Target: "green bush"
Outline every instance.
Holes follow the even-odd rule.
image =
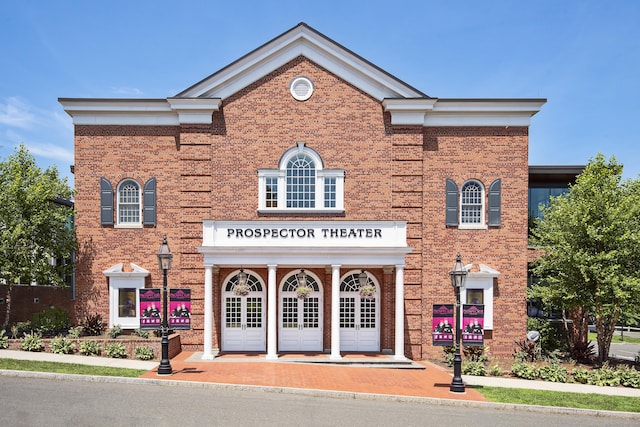
[[[88,340],[86,341],[82,341],[80,345],[79,351],[81,354],[89,356],[94,355],[99,355],[100,353],[100,347],[98,343],[98,342],[92,340]]]
[[[620,384],[626,387],[636,388],[640,388],[640,371],[628,366],[623,366],[617,368],[620,378]]]
[[[521,378],[531,380],[538,378],[538,371],[535,366],[519,361],[512,364],[511,369],[512,375]]]
[[[83,327],[82,326],[78,326],[76,327],[70,328],[68,331],[68,337],[77,339],[81,337],[83,329]]]
[[[44,350],[44,343],[41,335],[37,332],[30,333],[26,333],[22,339],[20,346],[22,350],[27,351],[36,352],[40,352]]]
[[[490,370],[489,373],[490,376],[501,376],[503,375],[503,371],[501,367],[500,366],[496,364],[497,365],[493,365]]]
[[[5,330],[0,330],[0,349],[7,349],[9,344],[8,343],[8,338],[9,337],[5,336]]]
[[[601,368],[592,370],[589,374],[587,384],[601,386],[616,386],[620,385],[620,376],[618,371],[612,368],[607,364],[605,363]]]
[[[108,335],[109,337],[114,339],[121,335],[122,331],[120,325],[115,325],[108,330]]]
[[[30,320],[25,322],[18,322],[11,327],[12,338],[17,339],[23,337],[26,333],[30,333],[34,331],[33,330]]]
[[[135,335],[142,338],[147,339],[148,339],[150,335],[148,330],[140,329],[136,329],[134,332]]]
[[[115,358],[126,358],[127,354],[126,349],[124,344],[119,342],[110,343],[105,346],[105,352],[108,357]]]
[[[59,354],[70,354],[74,352],[76,345],[76,343],[67,338],[62,336],[59,336],[51,340],[50,348],[52,353]]]
[[[542,353],[546,355],[552,355],[565,354],[569,352],[568,341],[566,338],[566,334],[561,323],[557,322],[553,322],[547,319],[533,318],[527,318],[527,331],[538,331],[540,334],[540,339],[539,343]]]
[[[568,380],[568,373],[566,368],[557,364],[553,364],[549,365],[538,367],[538,377],[544,381],[566,383]]]
[[[83,332],[87,335],[90,336],[99,336],[103,334],[106,328],[101,315],[96,314],[94,315],[86,315],[82,321]]]
[[[137,359],[144,360],[150,360],[154,359],[155,356],[153,348],[152,348],[148,346],[140,346],[135,349],[135,356]]]
[[[463,364],[462,367],[463,374],[467,375],[482,376],[486,376],[487,374],[486,368],[483,362],[477,361],[471,361]]]
[[[32,314],[31,326],[34,330],[39,332],[42,336],[47,337],[54,336],[68,330],[70,326],[70,321],[68,312],[62,308],[56,308],[54,307],[46,309],[41,312]]]
[[[575,382],[583,384],[587,384],[589,380],[589,374],[590,374],[589,370],[588,370],[584,368],[578,368],[573,371],[571,375],[572,378]]]
[[[463,346],[462,350],[465,359],[474,362],[488,362],[488,356],[489,348],[482,346]]]

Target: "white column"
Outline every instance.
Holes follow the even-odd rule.
[[[204,350],[202,358],[204,360],[210,360],[214,359],[212,346],[213,322],[213,266],[205,266],[204,289]]]
[[[267,297],[268,301],[267,308],[267,335],[268,339],[267,344],[267,349],[266,360],[275,360],[278,358],[277,351],[277,306],[276,283],[276,273],[277,265],[268,265],[268,293]]]
[[[395,293],[396,300],[395,309],[395,352],[394,359],[398,360],[402,360],[406,359],[404,352],[404,265],[396,265],[396,273],[395,282],[396,286]]]
[[[340,348],[340,269],[341,265],[332,265],[331,304],[331,348],[330,359],[334,360],[341,359]]]

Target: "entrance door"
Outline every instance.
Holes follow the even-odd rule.
[[[380,351],[379,306],[379,286],[368,276],[368,284],[376,288],[375,296],[367,297],[360,296],[357,272],[346,276],[340,287],[340,351],[353,351],[376,352]]]
[[[248,272],[247,279],[248,293],[234,291],[234,287],[237,283],[237,275],[232,276],[223,289],[222,299],[223,303],[222,351],[266,351],[266,334],[264,300],[264,289],[258,278]]]
[[[312,290],[306,298],[300,298],[297,292],[298,282],[294,273],[283,283],[280,293],[279,304],[280,308],[278,339],[278,351],[323,351],[322,328],[322,294],[320,284],[312,277],[307,274],[307,286]]]

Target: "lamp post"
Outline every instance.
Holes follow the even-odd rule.
[[[455,339],[454,370],[454,374],[450,388],[450,392],[461,393],[465,393],[465,386],[462,380],[461,375],[462,371],[461,366],[462,361],[460,351],[460,291],[464,284],[467,275],[467,271],[462,263],[460,254],[458,252],[453,268],[450,272],[451,283],[456,293],[455,328]]]
[[[172,260],[173,256],[169,248],[166,235],[165,234],[157,255],[160,269],[163,270],[163,299],[162,322],[161,329],[162,333],[161,344],[161,360],[157,372],[158,375],[169,375],[173,373],[168,354],[169,343],[168,336],[168,325],[167,314],[168,310],[167,305],[167,296],[168,292],[167,287],[167,272],[171,267]]]

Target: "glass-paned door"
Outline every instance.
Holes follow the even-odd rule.
[[[222,296],[223,304],[222,351],[266,351],[266,334],[264,300],[265,302],[264,289],[261,282],[255,275],[248,273],[247,278],[248,294],[239,294],[233,290],[237,282],[237,276],[231,276],[224,287]]]
[[[368,277],[368,284],[377,288],[374,296],[361,297],[359,290],[358,273],[354,273],[346,276],[341,283],[340,288],[340,351],[380,351],[379,306],[379,287],[372,278]]]
[[[312,290],[306,298],[299,298],[297,291],[298,283],[294,273],[282,284],[280,295],[280,309],[278,339],[278,351],[322,351],[322,294],[320,284],[312,277],[307,275],[307,284]]]

